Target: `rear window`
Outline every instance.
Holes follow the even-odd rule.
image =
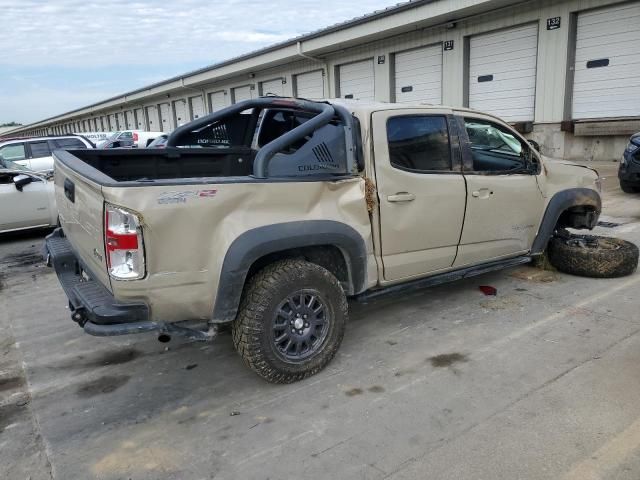
[[[48,156],[52,155],[47,141],[42,141],[40,142],[29,142],[31,153],[31,158],[39,158]]]
[[[69,149],[86,148],[86,145],[80,140],[76,138],[62,138],[53,140],[55,148],[65,149]]]

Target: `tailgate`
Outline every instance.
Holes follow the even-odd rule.
[[[89,180],[67,166],[57,158],[54,152],[55,166],[55,174],[54,178],[56,199],[62,228],[74,251],[95,279],[111,290],[110,282],[106,266],[103,231],[104,202],[100,185]]]

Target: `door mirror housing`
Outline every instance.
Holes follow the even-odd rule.
[[[26,175],[16,175],[13,179],[13,180],[15,187],[18,191],[22,191],[24,186],[32,182],[33,180],[32,176]]]

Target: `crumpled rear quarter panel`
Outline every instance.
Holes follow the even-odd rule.
[[[370,223],[365,200],[363,178],[356,177],[337,181],[297,182],[231,183],[175,186],[105,187],[103,191],[106,201],[138,212],[142,218],[147,274],[143,279],[135,281],[111,281],[114,294],[118,300],[142,299],[149,304],[152,319],[158,321],[174,321],[211,318],[217,290],[218,280],[226,252],[233,240],[246,231],[265,225],[304,220],[333,220],[343,222],[358,231],[365,241],[370,264],[374,265]]]

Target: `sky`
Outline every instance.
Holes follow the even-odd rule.
[[[0,0],[0,123],[15,121],[26,124],[62,113],[159,81],[392,5],[394,0],[269,0],[93,0]]]

